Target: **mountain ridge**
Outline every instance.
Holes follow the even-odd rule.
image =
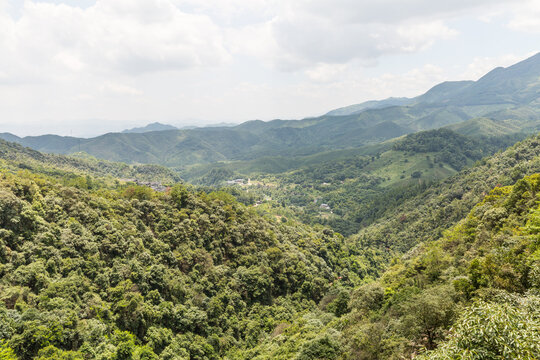
[[[344,114],[345,110],[341,109],[341,115],[326,115],[298,120],[249,121],[233,127],[207,127],[179,130],[173,129],[139,133],[111,133],[88,139],[83,139],[50,135],[34,137],[14,138],[12,134],[0,134],[0,138],[17,142],[41,151],[65,154],[83,151],[100,158],[131,163],[154,163],[177,168],[220,161],[250,160],[258,157],[287,155],[291,156],[308,155],[326,151],[360,147],[377,143],[410,133],[455,124],[475,118],[486,118],[510,116],[506,121],[510,125],[499,129],[534,132],[540,128],[540,53],[510,67],[492,70],[477,81],[449,81],[436,85],[424,94],[412,99],[396,98],[370,103],[360,110],[354,109],[351,114]],[[403,102],[408,105],[398,106],[394,102]]]
[[[141,127],[136,127],[129,129],[127,129],[120,132],[123,133],[143,133],[156,131],[177,130],[178,128],[174,126],[166,124],[163,124],[159,122],[155,122]]]

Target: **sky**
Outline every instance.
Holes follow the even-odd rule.
[[[0,0],[0,132],[9,132],[22,136],[49,133],[88,137],[158,121],[178,126],[215,124],[221,122],[238,123],[249,120],[296,119],[320,115],[336,108],[365,101],[390,97],[414,97],[445,80],[475,80],[496,66],[508,66],[540,51],[540,0],[272,0]]]

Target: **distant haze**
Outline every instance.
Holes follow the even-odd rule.
[[[0,132],[11,132],[21,136],[49,133],[87,137],[139,127],[156,122],[178,127],[221,123],[237,123],[253,119],[269,120],[276,118],[295,119],[322,114],[340,107],[388,97],[414,97],[445,80],[474,80],[496,66],[507,66],[540,51],[540,0],[480,0],[470,1],[396,0],[374,1],[326,0],[304,1],[269,0],[143,0],[139,1],[125,0],[0,0]]]

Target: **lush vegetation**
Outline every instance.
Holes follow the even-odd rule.
[[[326,154],[327,158],[314,163],[307,163],[296,170],[277,173],[239,175],[228,168],[214,168],[206,175],[199,179],[201,183],[212,186],[223,186],[225,181],[239,177],[252,180],[250,186],[243,186],[248,192],[248,196],[232,189],[232,193],[247,204],[252,204],[258,201],[263,203],[258,210],[275,213],[288,218],[292,217],[308,224],[320,224],[331,227],[335,231],[347,236],[357,233],[360,228],[369,225],[397,207],[406,200],[415,197],[442,180],[473,164],[481,159],[513,144],[524,136],[522,134],[497,137],[469,138],[447,129],[439,129],[408,135],[401,139],[396,140],[372,153],[344,154],[340,152]],[[330,208],[321,208],[321,204],[327,204]]]
[[[0,338],[0,354],[7,359],[372,359],[420,356],[431,359],[463,357],[490,358],[510,353],[514,358],[534,358],[538,353],[539,230],[540,226],[540,175],[522,176],[540,171],[540,138],[533,137],[409,198],[351,238],[345,238],[328,229],[311,227],[241,204],[226,192],[201,192],[179,184],[162,194],[141,186],[109,182],[88,175],[95,186],[86,187],[66,183],[67,171],[55,173],[56,164],[34,158],[33,171],[21,170],[19,157],[13,148],[10,159],[4,159],[0,182]]]
[[[257,343],[262,335],[272,332],[279,324],[289,322],[323,298],[332,283],[347,266],[341,238],[326,230],[315,231],[299,224],[286,224],[260,217],[225,193],[195,193],[178,184],[167,193],[157,193],[145,187],[121,186],[117,189],[97,188],[89,190],[64,186],[56,179],[24,171],[13,174],[5,169],[0,176],[0,279],[0,335],[19,358],[65,359],[154,359],[211,359],[237,353]],[[351,284],[357,277],[351,273],[346,283]]]
[[[324,300],[319,303],[320,309],[295,320],[280,336],[268,339],[247,354],[246,358],[261,359],[398,359],[416,357],[423,359],[533,359],[540,357],[540,243],[538,235],[540,231],[540,174],[520,179],[514,186],[497,187],[475,206],[466,218],[447,232],[438,240],[420,244],[403,257],[395,260],[379,279],[350,290],[336,289],[326,297],[332,299],[331,306]]]
[[[99,160],[83,153],[79,153],[72,156],[65,156],[41,153],[17,144],[0,140],[0,163],[5,169],[9,169],[13,171],[26,170],[56,177],[61,177],[65,180],[81,181],[88,176],[111,182],[119,179],[161,182],[165,184],[172,184],[180,181],[180,177],[174,172],[164,167],[156,165],[129,165],[121,163]]]

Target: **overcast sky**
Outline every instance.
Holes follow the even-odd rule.
[[[393,96],[415,96],[444,80],[476,79],[496,66],[507,66],[540,51],[540,0],[236,0],[0,0],[0,132],[9,131],[21,136],[51,133],[79,136],[90,136],[158,121],[175,125],[246,121],[251,119],[298,118],[319,115],[337,107]]]

